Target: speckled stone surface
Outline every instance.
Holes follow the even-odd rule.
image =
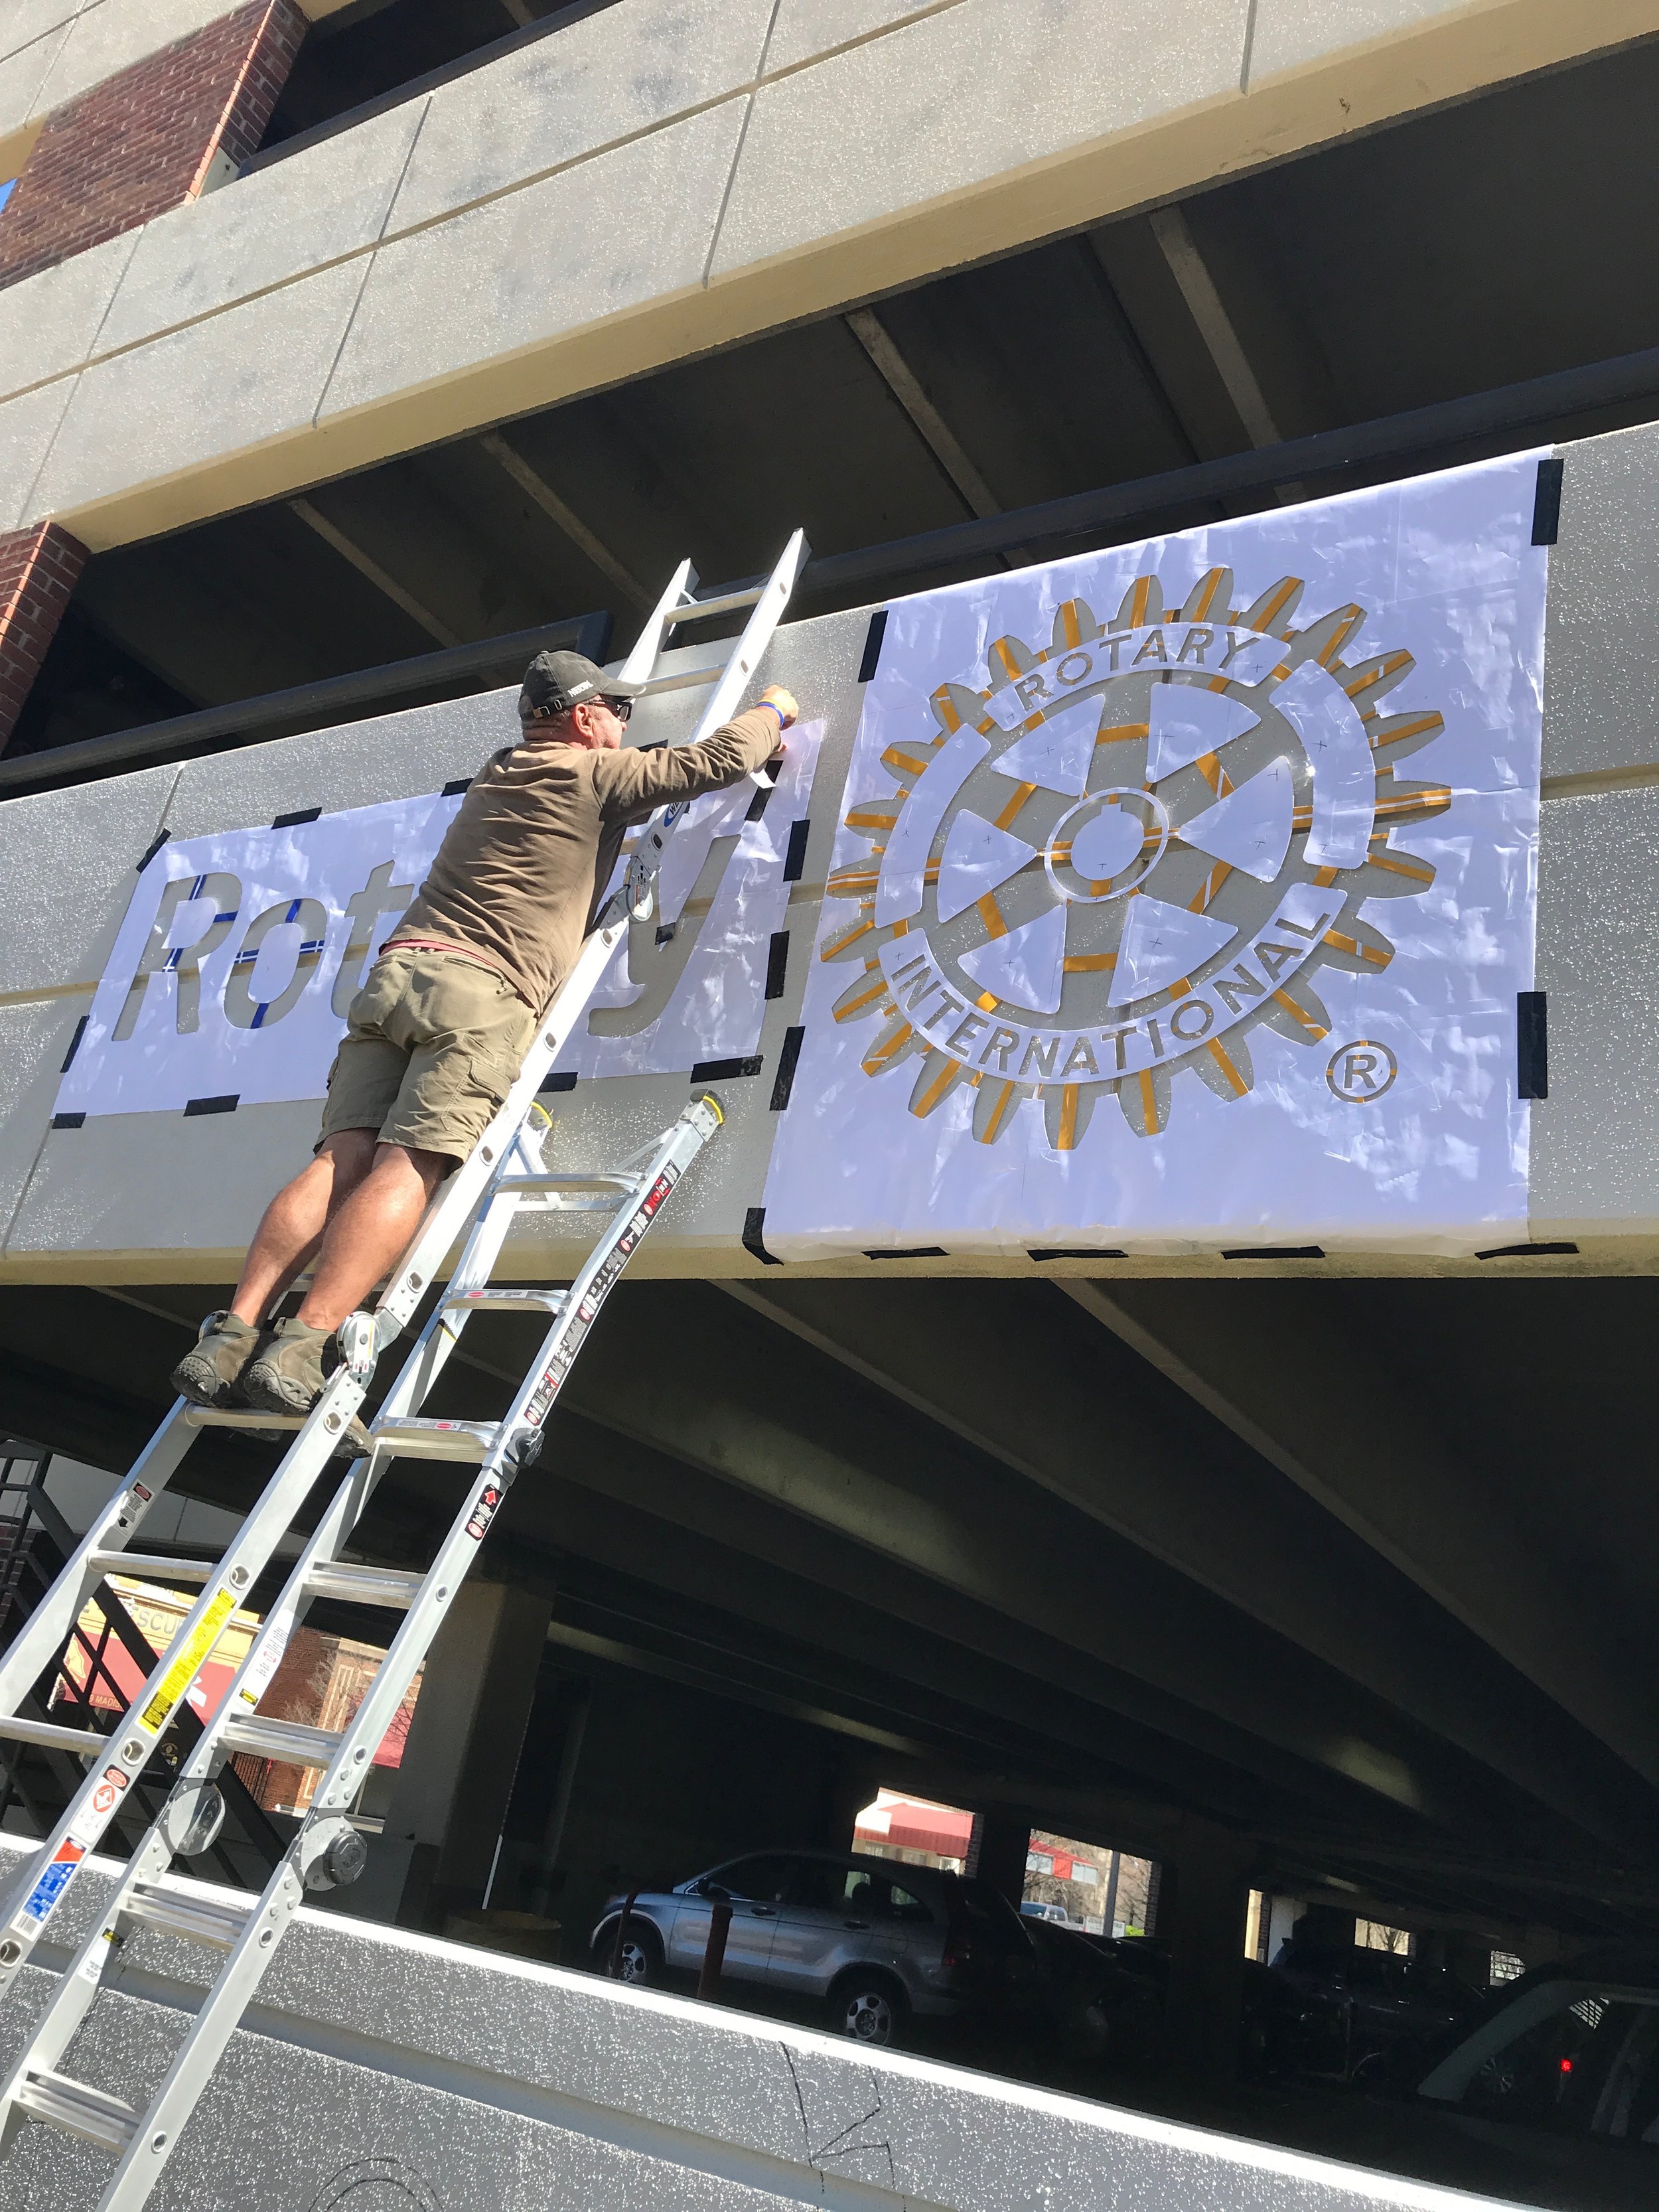
[[[1531,1109],[1533,1235],[1571,1238],[1579,1234],[1652,1234],[1659,1226],[1659,787],[1550,799],[1542,807],[1536,981],[1547,994],[1551,1097]]]
[[[1659,426],[1648,425],[1561,447],[1565,460],[1559,539],[1551,555],[1547,636],[1543,774],[1547,777],[1626,769],[1659,763],[1659,654],[1655,652],[1655,610],[1659,605],[1659,508],[1653,494],[1659,467]]]
[[[81,374],[62,428],[32,495],[33,511],[52,515],[89,505],[139,478],[154,481],[196,465],[215,453],[240,451],[309,428],[362,283],[362,264],[346,262],[302,277],[297,283],[96,363]]]
[[[1495,2201],[1407,2182],[895,2054],[861,2054],[831,2037],[309,1911],[301,1915],[150,2202],[162,2212],[752,2212],[802,2202],[848,2212],[954,2208],[968,2212],[1359,2212],[1363,2206],[1470,2212]],[[100,1999],[63,2069],[131,2099],[154,2081],[185,2027],[185,1971],[201,1976],[193,1947],[146,1934],[133,1945],[124,1990]],[[0,2212],[92,2212],[104,2160],[33,2125],[0,2172]],[[17,2050],[46,1978],[31,1971],[0,2017],[0,2058]],[[95,1860],[63,1910],[68,1942],[111,1878]]]

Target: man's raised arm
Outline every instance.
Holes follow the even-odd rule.
[[[642,820],[661,805],[732,786],[781,752],[782,734],[797,719],[799,707],[787,690],[769,685],[758,702],[698,744],[650,749],[624,748],[603,753],[595,759],[594,776],[606,820],[616,822]]]

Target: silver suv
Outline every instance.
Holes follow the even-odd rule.
[[[621,1979],[649,1985],[700,1972],[716,1902],[732,1905],[723,1975],[829,2003],[834,2027],[872,2046],[900,2042],[910,2015],[951,2016],[983,2004],[1018,2005],[1037,1998],[1039,1973],[1032,1947],[1012,1906],[985,1881],[860,1855],[815,1851],[767,1851],[732,1860],[667,1892],[639,1893],[631,1908],[617,1965]],[[593,1965],[603,1972],[613,1964],[623,1899],[611,1899],[591,1939]]]

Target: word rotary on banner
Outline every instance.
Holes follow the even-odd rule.
[[[941,682],[931,695],[936,729],[890,743],[880,757],[895,789],[849,807],[845,827],[871,840],[870,858],[831,874],[829,895],[858,902],[858,919],[828,935],[820,957],[860,965],[833,1008],[837,1022],[883,1018],[861,1066],[872,1078],[917,1060],[909,1110],[926,1117],[963,1082],[974,1087],[973,1134],[988,1145],[1006,1131],[1022,1097],[1040,1097],[1051,1146],[1075,1147],[1100,1097],[1114,1095],[1136,1135],[1157,1135],[1168,1123],[1174,1073],[1188,1070],[1223,1097],[1243,1097],[1255,1083],[1248,1032],[1260,1023],[1309,1048],[1327,1040],[1331,1024],[1312,981],[1322,965],[1361,973],[1387,967],[1394,946],[1357,913],[1362,901],[1419,896],[1435,882],[1435,868],[1390,843],[1393,831],[1446,811],[1449,788],[1397,781],[1397,765],[1443,731],[1438,710],[1388,715],[1382,702],[1415,665],[1410,652],[1358,647],[1368,610],[1348,603],[1295,628],[1303,582],[1284,576],[1242,612],[1231,610],[1232,574],[1215,568],[1168,614],[1157,574],[1137,577],[1108,623],[1076,598],[1058,607],[1045,648],[1004,635],[989,647],[983,687],[971,676]]]

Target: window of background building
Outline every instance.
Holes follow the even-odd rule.
[[[1024,1889],[1024,1910],[1091,1932],[1119,1936],[1153,1933],[1156,1890],[1156,1863],[1100,1844],[1035,1830],[1030,1836]]]
[[[853,1849],[881,1859],[900,1859],[913,1866],[942,1867],[947,1874],[960,1874],[968,1860],[968,1841],[974,1831],[974,1816],[957,1805],[939,1805],[930,1797],[908,1797],[897,1790],[878,1790],[873,1804],[867,1804],[853,1824]]]
[[[1414,1939],[1407,1930],[1362,1918],[1356,1918],[1354,1942],[1360,1948],[1383,1951],[1403,1956],[1414,1956]]]

